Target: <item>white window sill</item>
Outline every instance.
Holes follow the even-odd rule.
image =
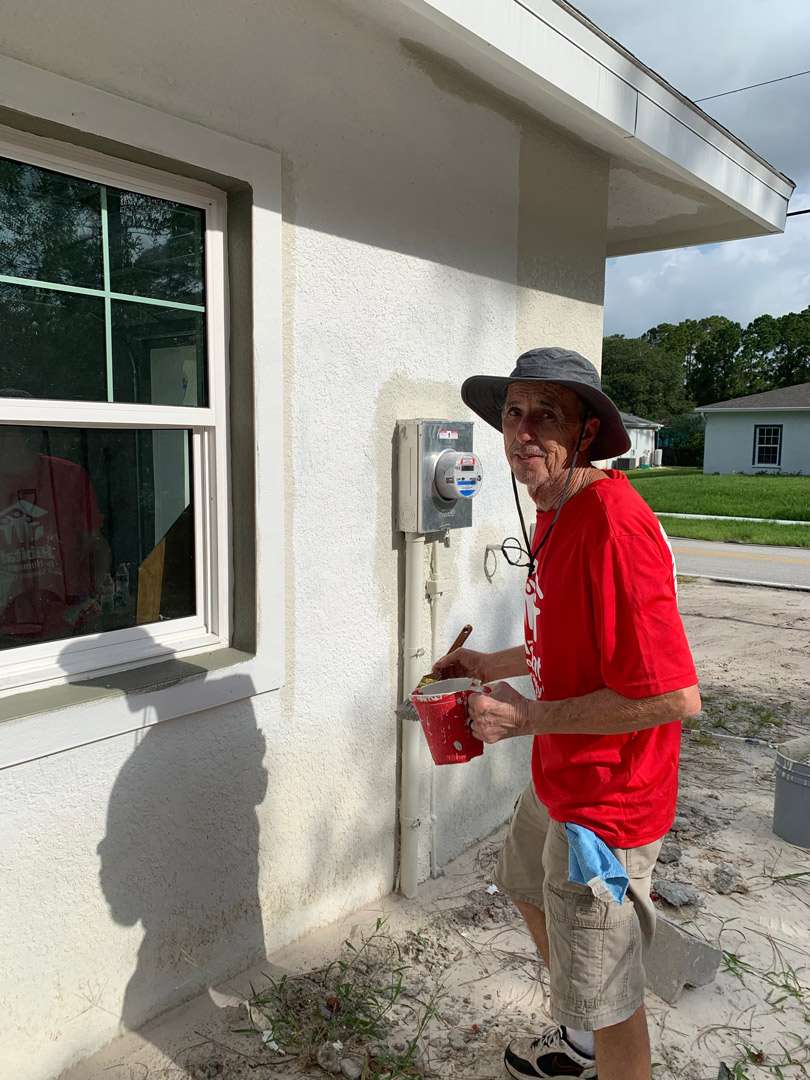
[[[147,728],[160,722],[238,701],[279,688],[263,676],[255,656],[230,648],[222,648],[187,659],[175,659],[85,680],[12,695],[0,700],[0,770],[112,737]]]

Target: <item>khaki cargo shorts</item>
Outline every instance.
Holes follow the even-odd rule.
[[[663,841],[631,849],[612,848],[613,853],[629,875],[629,888],[623,904],[597,899],[588,887],[568,880],[568,843],[564,825],[549,818],[531,783],[518,801],[495,875],[496,884],[514,900],[529,903],[544,910],[550,947],[551,1014],[556,1022],[584,1030],[595,1030],[625,1021],[643,1004],[645,983],[643,957],[652,940],[655,927],[655,912],[650,896],[651,875]]]

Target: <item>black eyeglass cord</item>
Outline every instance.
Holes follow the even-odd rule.
[[[510,474],[515,502],[520,522],[525,548],[520,549],[519,543],[515,537],[507,537],[501,545],[502,552],[507,561],[511,561],[505,550],[505,546],[510,540],[515,542],[524,555],[528,558],[527,571],[527,578],[531,577],[536,565],[537,557],[550,538],[552,532],[565,502],[567,493],[577,461],[579,452],[585,429],[585,422],[583,422],[561,494],[552,520],[537,544],[532,551],[523,513],[514,473]]]

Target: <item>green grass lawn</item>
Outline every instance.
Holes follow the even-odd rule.
[[[743,516],[810,521],[810,477],[801,476],[729,475],[704,475],[700,469],[665,468],[632,471],[627,474],[636,489],[656,512],[711,514],[726,516]],[[793,540],[752,540],[746,542],[769,543],[777,542],[792,544]],[[810,527],[797,526],[792,529],[810,533]],[[688,527],[697,526],[722,524],[693,522]],[[786,525],[769,528],[790,529]],[[698,535],[680,531],[678,535]],[[736,529],[752,523],[741,523]],[[686,526],[679,522],[678,529]],[[756,529],[766,528],[755,524]]]
[[[659,519],[670,538],[682,537],[703,540],[810,548],[810,526],[791,526],[773,525],[765,523],[743,522],[736,523],[713,521],[680,519],[661,515]]]

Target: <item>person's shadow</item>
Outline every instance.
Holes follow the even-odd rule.
[[[232,705],[159,723],[123,737],[136,744],[120,770],[109,795],[105,834],[98,844],[100,885],[113,919],[122,926],[144,928],[136,965],[125,989],[120,1020],[129,1030],[140,1029],[149,1019],[242,970],[264,954],[265,936],[258,886],[259,826],[256,808],[265,798],[268,775],[263,763],[266,746],[249,699],[256,692],[250,679],[241,677],[238,698]],[[205,677],[193,659],[143,668],[126,679],[176,680],[179,664],[188,676]],[[160,1025],[151,1025],[140,1033],[171,1055],[172,1049],[159,1043]],[[95,685],[110,685],[116,676],[89,680]],[[132,691],[128,699],[136,709],[140,694]]]

